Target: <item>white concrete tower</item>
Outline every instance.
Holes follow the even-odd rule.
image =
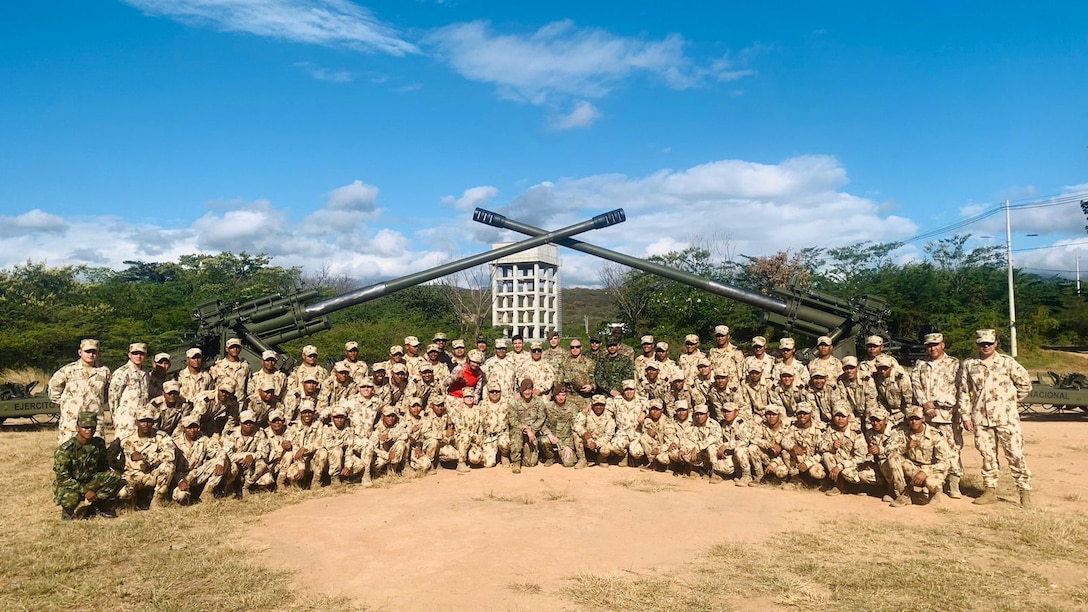
[[[561,330],[561,306],[559,286],[559,263],[558,246],[547,244],[499,259],[491,263],[492,291],[493,300],[492,321],[493,326],[507,328],[509,336],[521,334],[526,341],[543,340],[546,333],[552,330]],[[492,244],[494,250],[511,243]]]

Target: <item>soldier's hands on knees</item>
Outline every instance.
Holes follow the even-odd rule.
[[[144,457],[142,453],[138,451],[134,451],[131,456],[132,461],[137,462],[138,462],[142,461]]]
[[[834,480],[838,480],[839,476],[841,473],[841,469],[840,467],[836,467],[831,470],[830,475],[831,480],[836,481]]]
[[[921,471],[917,471],[911,479],[912,485],[916,486],[920,486],[924,485],[927,479],[927,474]]]
[[[549,440],[552,444],[557,445],[558,445],[559,441],[557,437],[554,435],[549,435]]]
[[[214,472],[216,476],[222,476],[225,472],[225,466],[222,464],[216,466]]]
[[[292,449],[292,445],[291,441],[287,440],[285,440],[281,443],[281,447],[286,451],[290,451]]]
[[[98,498],[97,493],[92,490],[87,491],[84,497],[87,502],[91,503],[95,502]]]
[[[804,454],[804,450],[802,446],[798,444],[799,445],[796,445],[791,449],[794,455],[802,455]]]
[[[246,469],[250,468],[254,464],[255,460],[254,456],[251,454],[246,455],[242,462],[242,467]]]
[[[781,445],[776,443],[771,445],[771,449],[774,455],[779,455],[781,454],[783,449]]]
[[[186,480],[182,480],[178,483],[177,487],[179,490],[185,492],[189,490],[189,484]]]

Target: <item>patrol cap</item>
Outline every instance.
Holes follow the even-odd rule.
[[[448,340],[448,335],[443,332],[436,332],[431,340],[436,341],[440,340],[444,341]]]
[[[622,381],[622,390],[632,389],[632,390],[636,389],[636,385],[634,379],[626,379]]]
[[[164,381],[162,389],[164,394],[175,393],[180,393],[180,383],[175,380],[169,380],[165,382]]]
[[[650,361],[646,364],[645,369],[648,370],[652,369],[655,370],[659,370],[660,368],[657,362],[655,361]]]
[[[129,353],[147,353],[147,347],[146,343],[138,342],[136,343],[131,343],[129,347]]]
[[[368,376],[363,378],[362,378],[358,384],[359,387],[373,387],[374,385],[373,378]]]
[[[432,343],[427,346],[426,352],[440,352],[441,350],[437,345],[437,344]]]
[[[274,392],[276,389],[275,381],[269,378],[264,380],[266,381],[261,386],[259,390],[269,392]]]
[[[768,403],[764,410],[764,414],[768,413],[772,413],[776,414],[780,416],[784,416],[786,412],[784,407],[778,404]]]
[[[217,386],[217,390],[224,391],[228,392],[232,394],[236,393],[237,389],[237,383],[233,378],[225,377],[218,381]]]
[[[640,342],[642,345],[649,344],[654,344],[654,337],[651,335],[643,335]]]
[[[256,415],[254,411],[248,409],[241,412],[239,416],[239,420],[241,423],[252,422],[256,422]]]
[[[871,419],[876,418],[882,420],[889,418],[889,414],[887,410],[883,407],[878,405],[869,411],[868,417]]]
[[[542,350],[542,343],[538,341],[534,341],[530,343],[530,349],[531,351],[536,350]]]
[[[667,342],[662,341],[656,343],[655,348],[657,350],[667,351],[669,350],[669,346]]]
[[[286,421],[286,416],[284,412],[279,409],[274,409],[267,414],[269,422],[275,421],[277,419],[281,419]]]
[[[810,378],[827,378],[826,372],[822,369],[818,369],[811,371]]]
[[[855,356],[845,356],[841,361],[843,367],[849,367],[847,366],[858,367],[858,361]]]
[[[344,347],[345,351],[358,350],[359,346],[358,342],[354,341],[350,341],[345,343]]]
[[[699,403],[701,404],[696,404],[693,410],[693,414],[705,413],[709,413],[709,409],[708,405],[704,403]]]
[[[159,353],[154,356],[154,362],[159,363],[163,361],[169,362],[171,361],[171,357],[169,353]]]
[[[685,343],[699,344],[700,341],[698,335],[694,334],[687,334],[685,337]]]
[[[374,373],[380,371],[385,372],[387,368],[385,362],[377,362],[372,365],[371,369]]]
[[[722,412],[733,412],[739,410],[739,405],[735,402],[725,402],[722,406]]]
[[[748,372],[759,371],[763,371],[763,367],[761,361],[753,357],[749,357],[745,359],[746,368]]]
[[[508,341],[504,338],[498,338],[494,343],[494,347],[497,349],[504,348],[502,349],[508,348]]]
[[[676,411],[683,410],[687,410],[691,408],[687,400],[681,399],[677,399],[674,405],[674,410]]]
[[[408,406],[422,406],[423,404],[422,400],[418,397],[412,395],[407,401]]]
[[[77,419],[77,427],[97,427],[98,419],[97,413],[92,411],[83,411],[78,414]]]
[[[444,395],[440,394],[433,394],[429,399],[429,404],[435,406],[445,406],[446,400]]]
[[[720,368],[714,371],[714,377],[716,379],[720,378],[727,379],[731,377],[730,372],[728,368]]]
[[[976,344],[985,343],[996,343],[996,331],[993,329],[981,329],[976,331]]]
[[[266,350],[262,352],[262,361],[269,360],[278,360],[278,355],[276,351],[272,350]]]
[[[135,421],[143,421],[148,420],[153,421],[157,419],[157,417],[154,411],[146,408],[140,409],[135,412]]]
[[[884,340],[881,336],[877,335],[869,335],[866,340],[866,346],[874,345],[877,346],[884,346]]]
[[[300,413],[309,412],[315,412],[315,406],[311,403],[307,402],[300,407],[299,410]]]
[[[788,376],[792,376],[790,377],[797,375],[792,365],[781,365],[779,371],[779,377]]]
[[[395,407],[391,405],[386,405],[381,412],[382,416],[397,415],[398,413]]]
[[[180,420],[180,424],[184,427],[196,426],[199,425],[199,419],[196,415],[190,414],[185,416]]]
[[[828,336],[820,336],[817,340],[817,345],[822,345],[833,346],[832,339]]]
[[[888,367],[894,367],[894,361],[890,355],[882,354],[874,360],[874,364],[877,368]]]
[[[100,345],[98,340],[94,339],[82,339],[79,346],[79,350],[83,351],[88,350],[100,350]]]
[[[415,336],[408,336],[404,338],[404,345],[411,346],[419,346],[421,341]]]
[[[849,417],[850,413],[849,409],[845,407],[840,405],[835,407],[832,412],[832,416],[845,416]]]
[[[474,349],[468,352],[468,360],[477,363],[483,363],[484,359],[484,355],[480,350]]]
[[[456,349],[457,348],[465,348],[465,341],[462,339],[457,339],[452,341],[452,348]]]
[[[606,405],[606,399],[604,395],[600,394],[596,394],[592,396],[591,401],[592,405]]]
[[[304,356],[315,356],[319,353],[315,345],[307,345],[302,348],[301,353]]]
[[[811,414],[813,411],[813,407],[811,403],[807,402],[801,402],[796,405],[795,409],[795,413],[807,413]]]
[[[403,346],[399,345],[394,345],[389,348],[389,355],[402,354],[403,356],[404,351]]]
[[[909,405],[906,410],[906,418],[915,418],[915,417],[924,419],[925,415],[923,407],[919,405]]]
[[[334,364],[334,371],[339,372],[350,373],[351,369],[346,361],[339,361]]]
[[[712,365],[710,360],[706,357],[702,357],[697,360],[696,365],[698,367],[708,366],[708,367]]]
[[[198,348],[194,347],[190,348],[186,351],[186,358],[202,357],[202,351]]]
[[[938,344],[944,341],[943,334],[941,333],[930,333],[925,335],[924,340],[924,344]]]
[[[780,339],[779,344],[779,349],[791,349],[795,348],[795,339],[788,337]]]
[[[243,345],[240,339],[235,337],[228,339],[225,345],[228,348],[235,346],[243,346]]]
[[[648,404],[649,410],[663,410],[663,401],[659,398],[655,398],[650,400],[649,400]]]
[[[392,366],[391,371],[394,373],[407,373],[409,368],[403,363],[397,363]]]
[[[433,372],[434,368],[432,364],[428,362],[426,362],[419,366],[419,372],[423,372],[428,371]]]
[[[714,332],[716,336],[724,336],[729,335],[730,331],[729,327],[726,325],[718,325],[714,327]]]
[[[491,391],[496,390],[501,391],[502,387],[500,383],[496,381],[490,381],[486,386],[486,391]]]
[[[765,347],[767,343],[766,338],[762,336],[756,336],[752,338],[751,343],[752,347],[758,347],[756,346]]]
[[[310,373],[304,376],[302,380],[304,381],[302,382],[320,382],[316,374]]]
[[[344,406],[338,404],[333,406],[330,412],[330,416],[347,416],[347,411]]]

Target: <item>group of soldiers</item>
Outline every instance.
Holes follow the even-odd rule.
[[[713,347],[704,354],[699,336],[689,334],[677,359],[671,359],[668,344],[643,335],[638,356],[616,333],[591,338],[588,352],[577,337],[563,349],[556,331],[544,343],[502,338],[495,341],[492,356],[483,337],[472,348],[439,332],[425,348],[414,335],[389,349],[389,359],[371,364],[360,360],[358,342],[346,342],[343,358],[326,371],[313,345],[301,349],[302,363],[288,373],[279,370],[275,351],[264,352],[261,371],[252,372],[237,338],[226,341],[225,356],[207,369],[200,348],[188,349],[184,369],[172,375],[169,353],[156,354],[152,371],[144,368],[146,344],[130,344],[127,363],[112,372],[97,364],[99,342],[82,340],[78,360],[61,368],[49,381],[50,398],[61,406],[54,491],[64,519],[111,515],[118,499],[155,506],[297,486],[312,487],[358,482],[367,487],[382,473],[427,473],[443,467],[461,472],[507,464],[514,473],[536,465],[635,467],[745,486],[795,479],[827,492],[880,494],[893,507],[938,501],[940,492],[959,499],[964,430],[971,432],[982,456],[984,492],[974,503],[996,502],[999,451],[1005,453],[1024,506],[1030,506],[1030,474],[1024,458],[1017,404],[1032,388],[1027,372],[1012,358],[998,352],[995,330],[976,331],[977,356],[961,361],[947,354],[941,333],[925,336],[927,355],[909,373],[885,350],[882,336],[869,336],[864,358],[835,358],[831,337],[818,338],[815,356],[803,365],[791,337],[778,340],[778,358],[769,354],[766,337],[753,337],[747,354],[731,342],[728,326],[716,326]],[[108,446],[103,437],[103,415],[110,410],[116,438]]]

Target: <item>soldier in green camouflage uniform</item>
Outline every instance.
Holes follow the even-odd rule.
[[[60,445],[54,453],[54,478],[53,488],[55,503],[61,507],[63,519],[68,520],[86,514],[83,510],[97,511],[102,516],[113,517],[112,503],[125,483],[120,474],[108,467],[105,440],[94,435],[98,425],[98,414],[93,411],[85,411],[78,414],[75,420],[76,433]]]
[[[549,395],[550,401],[545,402],[545,424],[551,435],[539,438],[540,453],[544,460],[544,465],[549,466],[558,461],[565,467],[573,467],[577,460],[574,437],[573,426],[576,414],[573,405],[567,402],[567,393],[565,387],[556,384]]]
[[[98,415],[95,436],[102,437],[102,419],[106,406],[106,394],[110,373],[108,367],[96,365],[100,349],[98,340],[92,339],[85,339],[80,342],[79,359],[64,366],[51,377],[48,386],[49,399],[59,405],[58,443],[64,443],[77,432],[77,416],[82,412],[93,412]]]
[[[618,341],[614,337],[610,337],[605,351],[601,358],[596,361],[594,380],[596,388],[602,393],[612,397],[620,396],[622,381],[633,378],[633,360],[620,353]]]
[[[541,398],[535,394],[533,379],[526,379],[520,382],[518,397],[512,398],[507,402],[507,421],[509,441],[509,454],[512,473],[520,473],[522,467],[534,467],[538,462],[537,439],[550,437],[551,433],[547,428],[545,410]]]
[[[135,500],[143,490],[152,490],[151,509],[161,506],[167,499],[174,476],[176,447],[172,439],[164,433],[155,429],[156,417],[153,412],[145,408],[135,414],[137,430],[120,440],[120,446],[124,460],[123,477],[126,483],[117,495],[120,500]]]
[[[976,343],[980,357],[964,359],[961,369],[959,388],[959,409],[965,431],[974,431],[976,447],[982,456],[982,477],[985,491],[974,503],[985,504],[997,501],[996,489],[999,475],[998,451],[1003,450],[1020,494],[1021,506],[1031,507],[1031,473],[1024,458],[1022,433],[1017,403],[1029,395],[1032,389],[1031,379],[1024,367],[1011,357],[997,352],[998,347],[995,330],[976,330]]]
[[[579,339],[575,337],[570,344],[570,354],[561,362],[556,379],[558,383],[565,385],[568,391],[568,399],[577,409],[582,409],[589,405],[590,398],[593,396],[596,365],[594,361],[582,354],[583,345]]]

